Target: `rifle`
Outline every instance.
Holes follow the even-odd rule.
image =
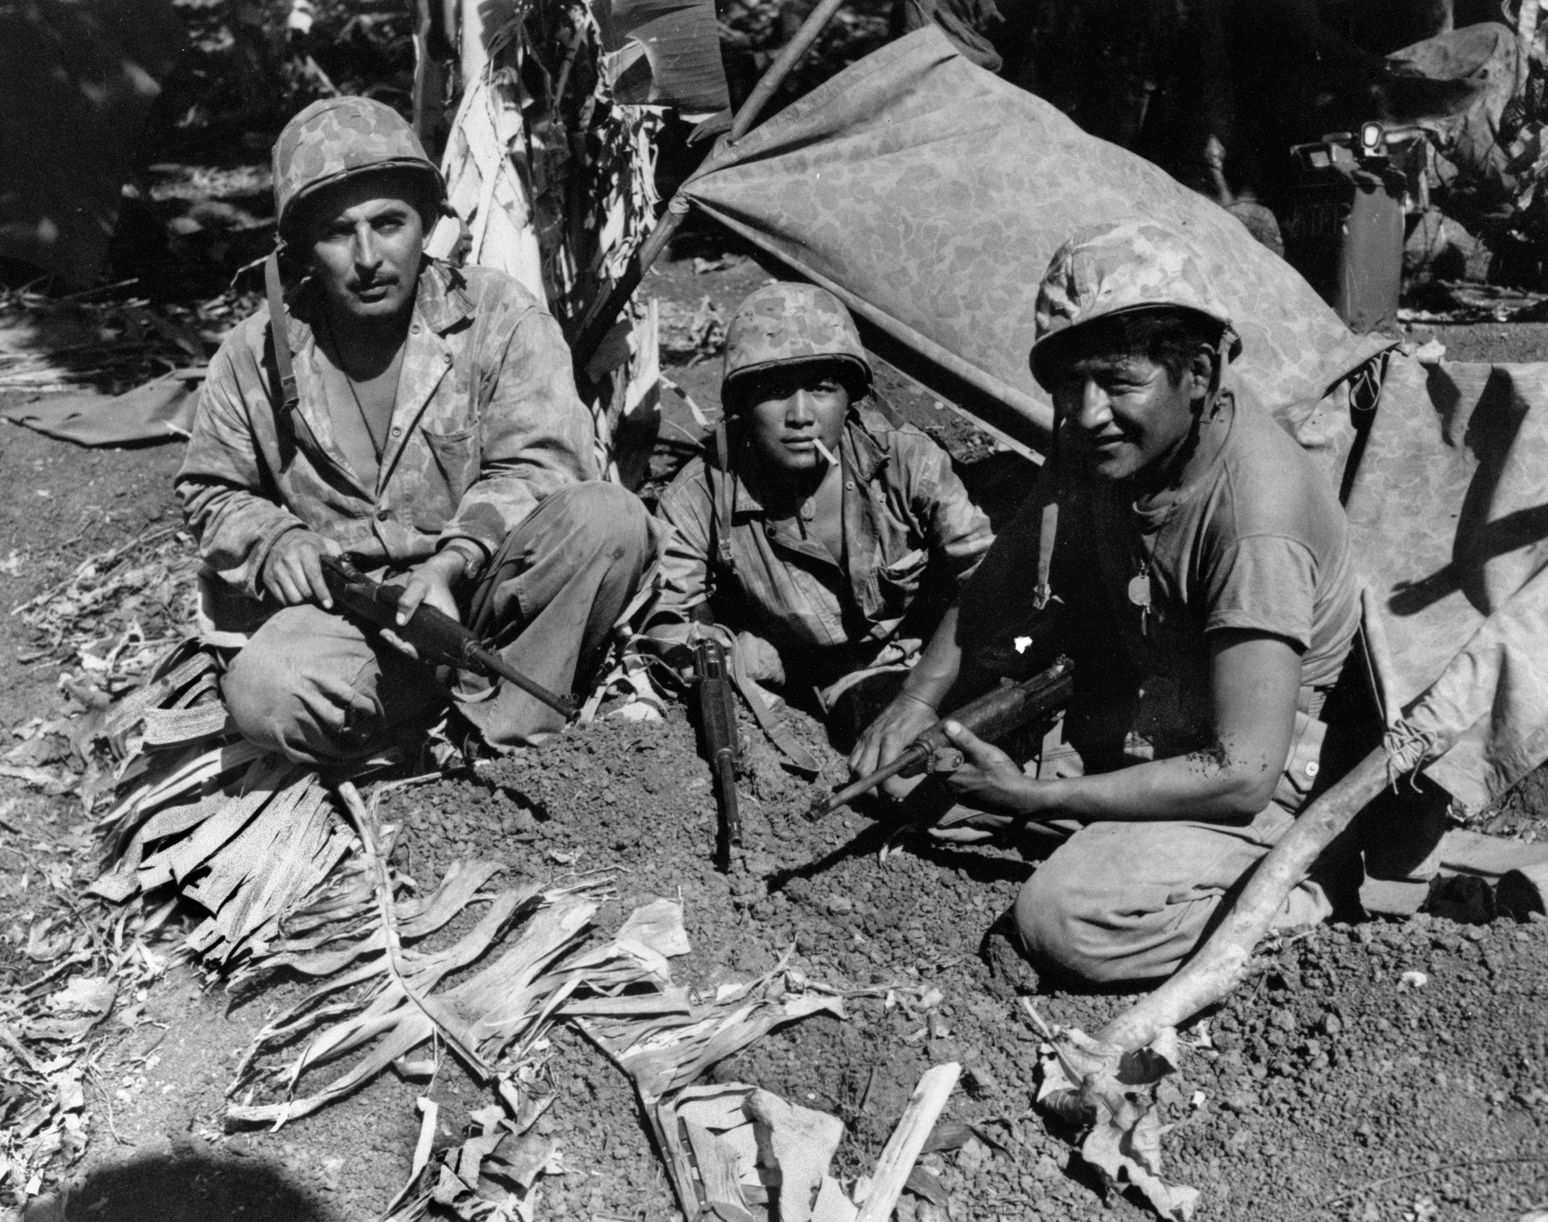
[[[741,757],[741,746],[737,728],[734,682],[724,645],[709,632],[701,632],[693,644],[697,681],[697,700],[702,748],[712,770],[714,791],[719,819],[717,854],[722,870],[730,870],[732,848],[742,845],[741,826],[736,787],[736,773]]]
[[[809,817],[822,818],[895,776],[913,776],[925,771],[953,771],[964,763],[962,753],[951,745],[944,728],[946,720],[956,721],[985,741],[992,742],[1031,722],[1048,715],[1066,703],[1073,691],[1073,662],[1062,654],[1045,671],[1020,683],[1005,682],[928,727],[893,760],[815,805]]]
[[[422,602],[407,622],[400,626],[395,622],[402,586],[382,584],[365,575],[340,557],[325,555],[319,557],[327,587],[336,603],[349,615],[394,632],[415,648],[422,658],[440,662],[493,679],[504,679],[568,718],[574,716],[578,709],[572,699],[556,694],[509,665],[470,630],[436,608]]]

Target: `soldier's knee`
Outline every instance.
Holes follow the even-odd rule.
[[[238,653],[222,679],[221,693],[232,722],[244,738],[269,750],[282,751],[285,743],[294,737],[293,731],[304,715],[300,678],[284,657],[250,643]]]
[[[378,669],[372,649],[358,629],[318,607],[308,605],[282,609],[263,625],[235,657],[222,680],[221,694],[236,729],[252,743],[301,762],[342,759],[359,753],[381,717],[375,692]]]
[[[1072,971],[1072,930],[1078,918],[1071,905],[1067,888],[1061,886],[1056,870],[1050,870],[1046,862],[1038,867],[1019,892],[1013,910],[1015,926],[1028,957],[1037,965]]]
[[[1013,911],[1016,928],[1029,959],[1041,969],[1088,983],[1118,983],[1135,978],[1120,920],[1115,919],[1119,898],[1091,885],[1078,869],[1067,868],[1053,856],[1038,867],[1019,892]]]
[[[615,560],[634,562],[645,555],[650,541],[648,514],[638,496],[619,485],[604,481],[590,481],[569,487],[554,495],[563,497],[571,546],[600,553],[610,553]]]

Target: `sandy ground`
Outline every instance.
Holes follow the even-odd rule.
[[[990,969],[984,935],[1035,864],[1013,846],[950,849],[916,837],[882,864],[883,829],[864,811],[806,820],[812,790],[759,754],[743,787],[746,852],[729,876],[713,868],[714,805],[686,716],[674,709],[664,723],[606,721],[573,730],[545,750],[393,795],[385,812],[404,824],[399,861],[427,886],[457,857],[490,857],[545,883],[605,870],[616,893],[596,921],[609,934],[638,901],[681,895],[693,951],[674,971],[698,989],[764,972],[784,956],[810,979],[850,992],[843,1020],[819,1015],[774,1032],[712,1072],[839,1115],[848,1129],[835,1164],[848,1177],[869,1169],[923,1069],[951,1059],[966,1070],[944,1119],[974,1124],[975,1137],[924,1159],[955,1219],[1148,1217],[1143,1205],[1094,1181],[1061,1131],[1031,1108],[1039,1037],[1022,1002],[1029,976]],[[1438,915],[1328,927],[1267,945],[1248,984],[1184,1036],[1190,1050],[1165,1096],[1167,1177],[1202,1190],[1199,1219],[1519,1219],[1548,1206],[1548,922],[1495,919],[1456,902]],[[182,967],[148,989],[136,1026],[106,1025],[88,1078],[87,1145],[62,1195],[27,1219],[360,1219],[374,1216],[403,1184],[419,1127],[415,1098],[426,1093],[442,1105],[438,1143],[453,1144],[486,1095],[448,1058],[430,1086],[386,1075],[346,1101],[275,1132],[228,1133],[222,1123],[225,1090],[240,1055],[262,1023],[297,994],[286,981],[235,1000]],[[91,453],[7,427],[0,437],[0,551],[8,609],[64,577],[82,557],[173,519],[169,480],[179,447]],[[678,1211],[623,1074],[577,1033],[558,1030],[544,1068],[559,1098],[545,1120],[567,1170],[543,1180],[538,1218],[671,1219]],[[0,988],[33,978],[24,947],[50,862],[89,878],[92,861],[79,804],[0,779]],[[39,647],[14,617],[0,617],[0,725],[13,726],[59,709],[57,652],[23,664]],[[701,275],[683,258],[651,281],[672,310],[729,309],[762,274],[738,259]],[[1548,355],[1548,328],[1468,327],[1441,333],[1455,357],[1538,360]],[[1002,492],[1019,477],[926,396],[907,407]],[[1028,999],[1045,1021],[1093,1030],[1126,999],[1037,989]],[[715,409],[716,363],[673,356],[668,373],[703,409]],[[1500,813],[1494,831],[1546,835],[1539,786]],[[842,772],[814,724],[797,718],[797,731],[824,754],[828,784]],[[939,1207],[907,1194],[899,1218],[941,1218]],[[692,424],[680,401],[669,404],[667,438]],[[663,446],[658,471],[674,462],[682,444]]]

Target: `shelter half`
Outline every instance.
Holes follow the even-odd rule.
[[[963,385],[974,414],[1027,450],[1040,450],[1052,422],[1052,407],[1032,379],[1025,359],[1032,339],[1035,289],[1054,250],[1075,228],[1147,218],[1170,228],[1192,245],[1230,309],[1245,347],[1238,367],[1262,400],[1306,430],[1309,444],[1325,445],[1312,407],[1392,341],[1353,335],[1296,271],[1255,241],[1241,223],[1144,159],[1086,134],[1053,106],[969,62],[932,26],[884,46],[731,145],[720,147],[682,191],[689,201],[792,270],[833,290],[878,332],[884,355],[918,356]]]
[[[1289,264],[1256,242],[1236,219],[1141,158],[1084,133],[1053,107],[969,62],[935,29],[923,29],[870,55],[730,146],[722,145],[682,190],[687,200],[791,271],[832,289],[864,321],[867,343],[1033,458],[1045,445],[1053,411],[1027,370],[1036,286],[1054,249],[1079,226],[1144,218],[1169,226],[1192,244],[1244,338],[1238,370],[1291,433],[1317,455],[1346,500],[1368,589],[1366,630],[1389,724],[1425,702],[1427,725],[1440,724],[1447,749],[1427,771],[1465,806],[1480,808],[1548,756],[1548,595],[1542,575],[1548,544],[1548,364],[1492,366],[1420,361],[1386,337],[1354,335]]]

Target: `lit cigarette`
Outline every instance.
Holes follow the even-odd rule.
[[[829,465],[838,466],[838,460],[829,450],[818,437],[814,442],[816,448]]]

